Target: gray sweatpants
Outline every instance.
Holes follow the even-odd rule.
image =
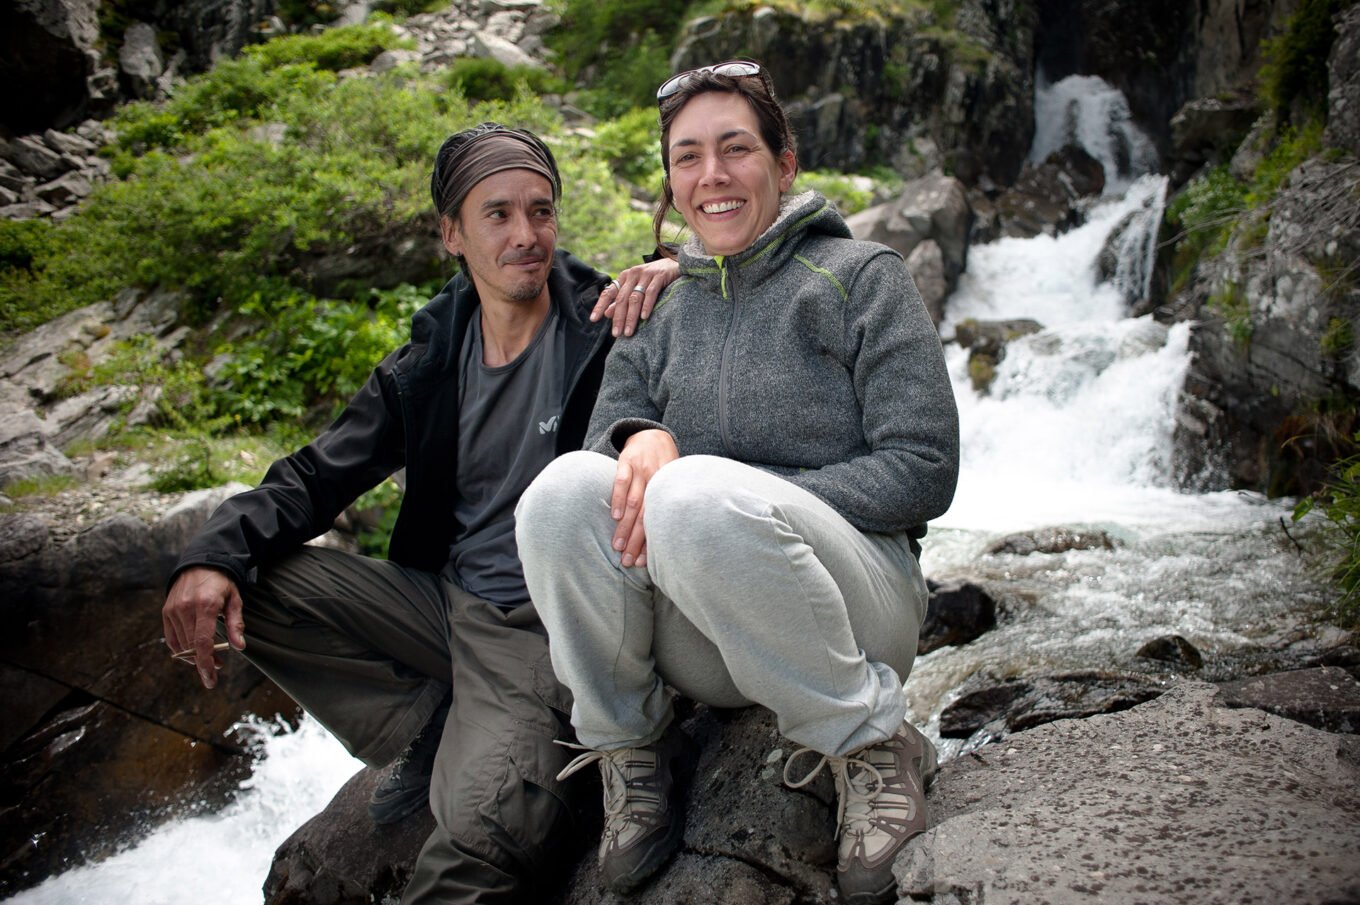
[[[247,643],[245,655],[369,766],[382,766],[401,754],[448,693],[453,697],[434,767],[430,800],[437,826],[420,853],[402,903],[514,903],[530,901],[531,880],[540,879],[572,821],[572,810],[557,776],[571,753],[552,741],[571,738],[567,717],[571,697],[553,675],[542,626],[531,604],[507,613],[436,575],[338,551],[308,547],[264,571],[258,583],[243,589]]]
[[[902,682],[911,669],[928,596],[924,580],[906,536],[861,533],[816,496],[770,473],[724,458],[688,455],[668,464],[650,480],[644,502],[647,566],[624,568],[610,545],[614,528],[608,504],[617,462],[594,452],[576,452],[557,458],[531,485],[517,508],[517,541],[531,595],[550,635],[553,667],[574,696],[572,720],[582,745],[607,749],[647,744],[660,736],[673,716],[668,685],[696,700],[718,706],[765,705],[775,713],[781,732],[794,742],[836,756],[888,738],[905,718]]]

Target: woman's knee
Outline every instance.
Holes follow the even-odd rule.
[[[739,470],[746,467],[720,457],[696,455],[679,458],[662,468],[652,479],[647,488],[644,506],[649,554],[689,547],[694,542],[728,535],[768,509],[768,505],[743,488]]]
[[[607,457],[590,451],[575,451],[559,457],[548,464],[523,493],[516,507],[516,533],[521,549],[541,537],[554,538],[559,530],[578,528],[582,519],[595,510],[608,515],[608,492],[612,484],[615,462]]]

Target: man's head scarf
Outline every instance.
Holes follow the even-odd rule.
[[[527,169],[540,174],[551,184],[554,202],[561,196],[561,181],[555,161],[550,151],[542,141],[526,130],[511,129],[496,123],[488,122],[448,137],[439,150],[431,178],[431,192],[436,209],[443,216],[456,217],[467,195],[475,185],[492,174],[511,169]]]

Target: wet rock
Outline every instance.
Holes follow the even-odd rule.
[[[688,801],[685,835],[679,854],[651,883],[628,899],[636,905],[670,905],[683,901],[739,905],[768,904],[832,905],[834,901],[834,800],[829,781],[815,781],[806,792],[789,790],[782,783],[783,761],[796,747],[778,734],[772,715],[761,707],[725,712],[698,706],[683,725],[702,748]],[[366,816],[367,797],[377,774],[365,769],[317,816],[280,847],[266,887],[266,905],[289,903],[356,903],[376,901],[405,884],[415,857],[433,821],[426,813],[413,817],[386,833],[375,829]],[[620,901],[603,890],[596,863],[600,801],[598,784],[584,776],[572,786],[584,809],[580,833],[564,842],[571,860],[541,893],[539,900],[560,905],[601,905]]]
[[[162,641],[160,608],[177,553],[224,495],[239,487],[188,495],[160,519],[150,522],[125,514],[103,519],[71,537],[38,516],[15,514],[0,516],[0,681],[13,705],[0,712],[0,764],[6,808],[0,812],[0,895],[31,885],[57,869],[109,852],[190,802],[221,805],[251,768],[251,756],[239,741],[223,735],[245,713],[294,715],[294,704],[245,660],[231,655],[215,691],[203,691],[192,670],[172,659]]]
[[[1135,656],[1156,661],[1180,668],[1195,670],[1203,668],[1203,658],[1196,647],[1180,635],[1169,635],[1149,640],[1138,649]]]
[[[1351,159],[1313,158],[1294,171],[1274,199],[1266,229],[1242,229],[1222,254],[1205,259],[1171,306],[1198,320],[1190,335],[1191,359],[1179,403],[1173,440],[1173,466],[1180,485],[1194,490],[1252,486],[1273,495],[1302,495],[1320,485],[1329,462],[1349,452],[1349,429],[1337,429],[1315,415],[1317,399],[1338,400],[1337,412],[1351,412],[1360,394],[1360,353],[1349,337],[1360,336],[1360,284],[1328,277],[1339,264],[1360,259],[1360,173]]]
[[[1327,733],[1253,709],[1228,709],[1213,685],[1185,681],[1153,701],[1116,714],[1049,723],[945,764],[929,796],[932,828],[912,842],[894,865],[903,901],[1014,903],[1044,902],[1059,905],[1202,900],[1348,902],[1360,899],[1360,878],[1355,874],[1360,838],[1354,816],[1360,809],[1360,745],[1354,737]]]
[[[968,363],[970,380],[975,391],[982,393],[987,392],[995,375],[995,369],[1004,358],[1006,345],[1015,339],[1042,331],[1042,325],[1030,319],[1018,319],[1002,321],[979,321],[969,318],[956,325],[954,339],[960,346],[970,351]]]
[[[1079,529],[1059,526],[1008,535],[990,545],[985,552],[990,555],[1008,554],[1013,555],[1058,554],[1073,550],[1099,549],[1114,550],[1121,544],[1106,532],[1094,529]]]
[[[937,327],[943,319],[944,303],[953,288],[948,278],[947,269],[940,246],[932,239],[927,239],[914,248],[905,262],[930,317]]]
[[[1179,186],[1201,167],[1216,165],[1230,159],[1250,130],[1261,112],[1253,95],[1245,93],[1200,98],[1186,102],[1170,120],[1172,181]]]
[[[983,588],[970,582],[958,581],[940,584],[928,579],[929,595],[926,617],[921,628],[917,651],[919,656],[944,646],[955,646],[968,643],[996,626],[996,602]]]
[[[1028,238],[1042,234],[1055,236],[1080,224],[1084,218],[1079,200],[1099,195],[1104,185],[1104,171],[1100,163],[1083,150],[1075,147],[1066,147],[1050,156],[1039,165],[1026,164],[1012,187],[1000,194],[995,203],[1001,225],[1001,233],[1006,236]]]
[[[1251,707],[1327,731],[1354,734],[1360,733],[1360,683],[1348,671],[1335,667],[1319,668],[1290,671],[1220,683],[1220,700],[1227,707]]]
[[[417,853],[436,825],[428,807],[392,826],[378,826],[368,817],[367,807],[372,791],[382,776],[381,771],[364,768],[347,782],[322,812],[298,828],[277,850],[263,886],[264,905],[363,905],[398,897],[411,876]]]
[[[1097,714],[1118,712],[1157,697],[1165,689],[1153,679],[1132,674],[1098,671],[1081,671],[1055,675],[1013,679],[966,694],[943,709],[940,718],[940,735],[945,738],[968,738],[970,748],[984,740],[997,740],[1009,734],[1058,720],[1083,718]]]

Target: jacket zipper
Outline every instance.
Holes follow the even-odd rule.
[[[724,256],[714,256],[720,271],[721,286],[724,298],[731,302],[728,327],[720,363],[719,382],[718,418],[720,437],[724,450],[728,457],[736,458],[732,445],[728,425],[728,396],[730,389],[732,362],[738,316],[738,311],[734,291],[729,295],[729,271]]]

